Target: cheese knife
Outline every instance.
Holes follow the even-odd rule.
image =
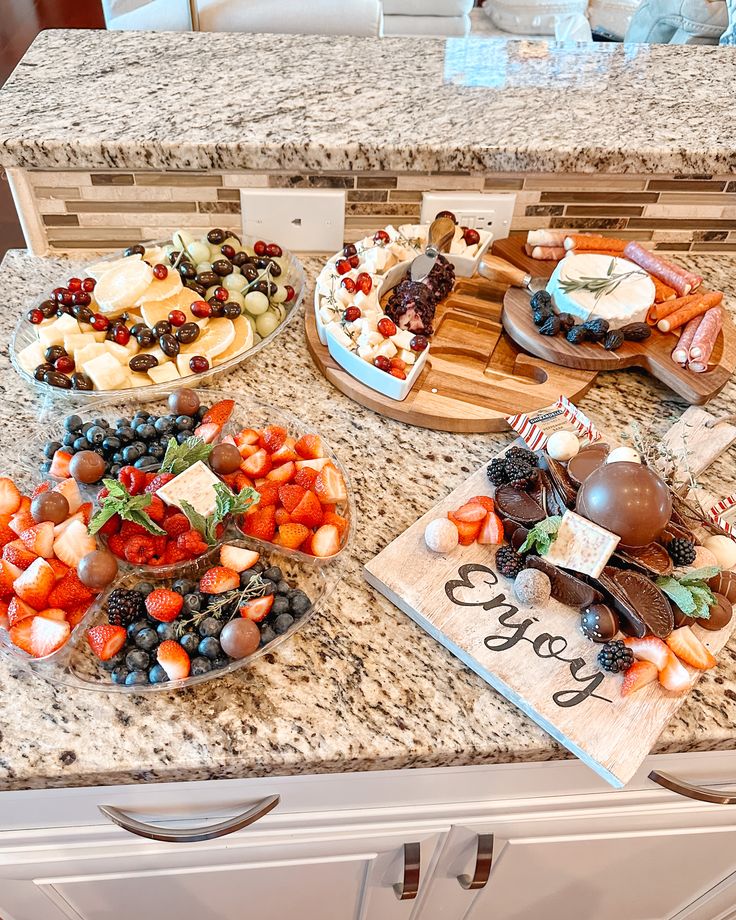
[[[426,280],[437,261],[439,254],[449,248],[454,237],[456,225],[448,216],[434,219],[429,228],[427,244],[424,253],[417,256],[413,261],[410,268],[410,277],[413,282],[422,282]]]
[[[505,283],[511,286],[525,288],[532,294],[547,287],[549,278],[535,277],[503,259],[494,255],[485,255],[478,266],[478,272],[487,279],[498,283]]]

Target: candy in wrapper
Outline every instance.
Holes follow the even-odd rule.
[[[601,435],[590,419],[565,396],[560,396],[556,403],[533,412],[514,415],[506,418],[509,425],[526,443],[531,450],[543,449],[550,435],[558,431],[569,430],[585,442],[592,443],[600,439]]]

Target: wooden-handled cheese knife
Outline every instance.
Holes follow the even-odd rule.
[[[411,264],[410,277],[413,282],[423,282],[427,278],[437,261],[438,255],[450,246],[454,237],[456,226],[452,219],[444,217],[434,219],[429,228],[427,244],[424,253],[416,257]]]
[[[478,272],[487,279],[498,283],[505,283],[511,286],[525,288],[532,294],[546,288],[549,279],[541,277],[534,277],[528,273],[499,257],[494,255],[485,255],[478,266]]]

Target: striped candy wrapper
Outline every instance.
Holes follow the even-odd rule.
[[[535,412],[513,415],[506,419],[512,429],[523,439],[530,449],[537,450],[544,448],[550,435],[558,431],[566,430],[571,431],[584,441],[592,443],[600,439],[601,435],[591,420],[565,396],[560,396],[555,404],[540,409]]]

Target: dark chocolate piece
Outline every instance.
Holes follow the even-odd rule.
[[[620,617],[620,629],[628,635],[640,638],[646,635],[647,630],[646,626],[619,586],[615,582],[613,576],[619,571],[612,567],[606,567],[599,577],[591,580],[597,587],[601,589],[610,600]]]
[[[665,639],[672,631],[674,627],[674,614],[668,598],[646,575],[630,570],[618,570],[612,579],[620,590],[640,621],[648,631],[658,638]]]
[[[662,534],[661,539],[664,544],[676,538],[684,538],[696,543],[699,542],[691,530],[675,521],[671,518]]]
[[[708,585],[713,592],[723,595],[732,603],[736,603],[736,573],[729,571],[723,571],[709,580]]]
[[[574,507],[577,493],[578,486],[571,478],[563,464],[545,454],[540,463],[554,485],[556,490],[564,502],[566,506],[570,508]]]
[[[715,593],[716,604],[709,608],[710,617],[706,618],[698,618],[694,621],[706,630],[715,631],[722,629],[731,621],[733,613],[733,607],[731,601],[725,596],[719,593]]]
[[[603,643],[612,640],[619,630],[619,620],[617,615],[607,604],[598,603],[585,608],[581,615],[581,630],[585,636],[595,642]]]
[[[683,626],[691,626],[699,622],[703,625],[705,624],[706,620],[701,618],[694,618],[684,613],[678,605],[671,601],[673,609],[674,621],[675,628],[679,628]]]
[[[614,554],[628,566],[636,567],[651,575],[658,576],[669,574],[673,569],[672,559],[666,549],[660,543],[652,543],[639,547],[620,547]]]
[[[496,511],[503,517],[508,517],[521,524],[535,524],[545,519],[546,513],[536,500],[524,491],[514,486],[506,484],[496,488],[495,499]]]
[[[515,521],[509,518],[503,520],[504,536],[506,540],[511,541],[516,530],[520,525]]]
[[[518,525],[514,531],[510,539],[510,542],[513,548],[518,552],[521,546],[524,542],[529,532],[525,527]]]
[[[549,563],[541,557],[530,555],[525,558],[525,566],[538,569],[548,575],[552,586],[551,593],[555,599],[568,606],[576,608],[585,608],[603,600],[603,595],[590,585]]]
[[[606,462],[610,448],[608,444],[598,442],[581,448],[578,454],[567,463],[567,473],[572,482],[580,486],[588,476]]]

